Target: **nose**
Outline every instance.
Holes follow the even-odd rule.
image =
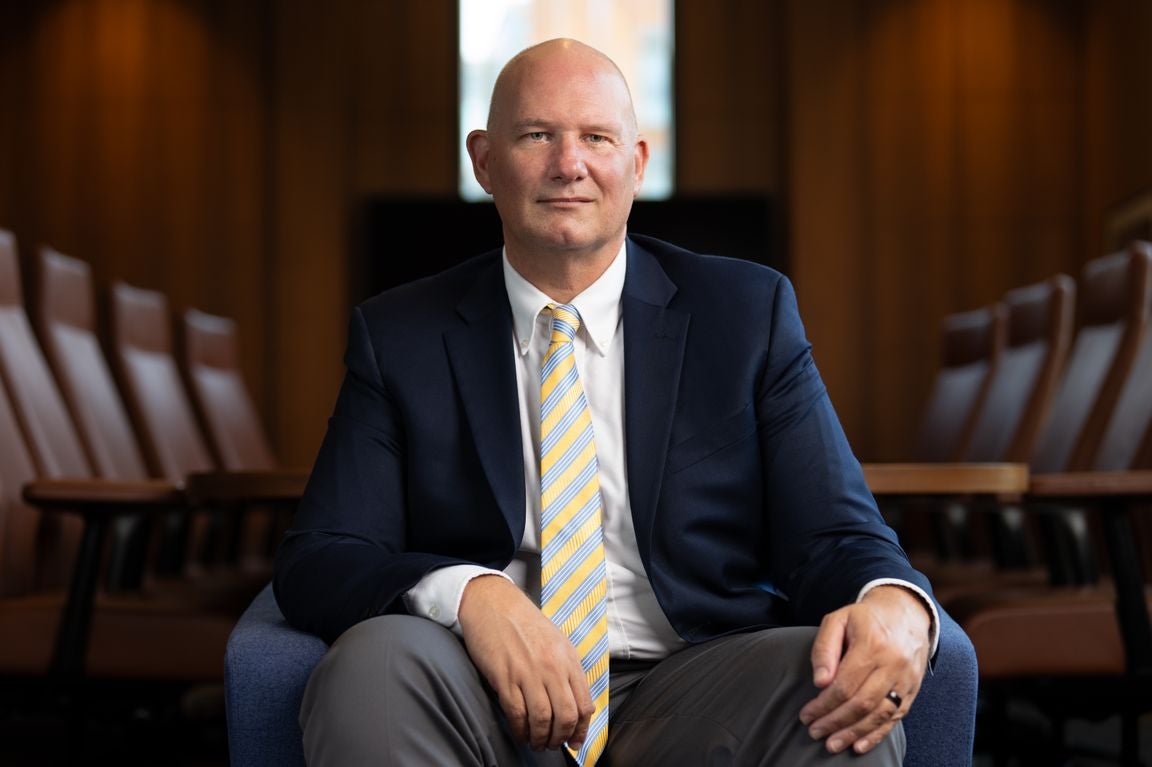
[[[585,162],[584,149],[578,137],[563,135],[554,145],[552,179],[566,184],[586,177],[587,169]]]

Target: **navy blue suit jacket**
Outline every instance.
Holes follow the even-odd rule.
[[[641,557],[659,602],[675,630],[692,644],[730,633],[786,624],[817,624],[824,614],[853,601],[862,585],[877,577],[901,578],[929,589],[926,579],[912,568],[876,508],[813,362],[789,281],[777,272],[751,262],[698,255],[650,238],[631,236],[623,297],[626,455],[631,505]],[[502,570],[511,560],[524,531],[525,498],[511,312],[503,280],[499,250],[434,276],[385,292],[357,307],[351,319],[346,359],[347,373],[302,503],[276,558],[275,590],[288,621],[331,641],[354,623],[379,614],[405,611],[402,595],[433,568],[468,562]]]

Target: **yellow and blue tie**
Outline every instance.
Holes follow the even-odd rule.
[[[601,521],[602,507],[590,411],[574,363],[573,340],[581,322],[575,306],[550,304],[552,335],[541,369],[541,548],[542,586],[541,609],[570,639],[578,652],[596,709],[585,743],[573,756],[582,767],[592,767],[606,747],[609,712],[608,653],[605,562]]]

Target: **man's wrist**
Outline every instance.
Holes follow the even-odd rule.
[[[940,621],[938,611],[932,599],[918,586],[910,582],[899,579],[886,578],[871,581],[862,587],[857,598],[857,602],[863,601],[868,594],[879,588],[895,588],[913,596],[925,611],[929,620],[928,636],[929,642],[929,658],[934,657],[938,646]]]
[[[501,571],[474,565],[455,565],[431,571],[404,595],[405,604],[410,614],[430,619],[460,635],[459,610],[466,587],[473,579],[487,575],[493,575],[510,580],[506,574]]]

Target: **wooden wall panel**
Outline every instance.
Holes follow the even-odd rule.
[[[783,185],[783,67],[785,58],[783,5],[778,2],[752,2],[707,3],[679,2],[676,9],[676,172],[678,192],[689,194],[741,192],[779,192]]]
[[[780,0],[750,2],[678,3],[678,182],[683,193],[768,192],[780,202],[789,264],[818,362],[858,453],[868,459],[904,455],[936,360],[936,327],[941,315],[987,303],[1009,288],[1062,270],[1073,272],[1097,252],[1104,209],[1152,184],[1152,73],[1143,60],[1144,41],[1152,34],[1152,6],[1139,0]],[[56,0],[0,3],[0,226],[14,229],[26,254],[41,241],[90,261],[102,283],[114,277],[168,292],[176,305],[196,305],[240,320],[246,372],[269,419],[282,458],[308,464],[318,446],[340,377],[357,215],[365,194],[454,194],[456,184],[455,2],[336,0],[320,8],[302,0]]]
[[[945,314],[989,303],[1010,288],[1080,265],[1078,211],[1081,193],[1079,4],[956,0],[828,2],[792,2],[789,68],[791,256],[818,361],[858,454],[871,460],[906,458],[914,439],[921,405],[937,363],[937,324]],[[820,48],[809,47],[823,34]]]
[[[452,0],[431,0],[421,3],[384,3],[362,0],[358,3],[356,31],[355,114],[352,127],[356,153],[353,184],[357,195],[372,194],[454,195],[457,188],[457,147],[463,142],[457,131],[457,92],[456,3]],[[388,45],[381,45],[381,36],[387,36]]]
[[[1100,253],[1104,247],[1104,225],[1108,212],[1117,205],[1140,194],[1152,194],[1152,68],[1147,55],[1148,41],[1152,36],[1152,3],[1135,0],[1098,0],[1087,5],[1085,78],[1087,85],[1087,102],[1085,120],[1085,203],[1082,209],[1085,253]]]
[[[793,41],[820,39],[821,46],[789,44],[788,76],[789,106],[786,139],[790,158],[785,200],[789,217],[790,273],[795,282],[800,308],[809,338],[814,341],[813,353],[844,426],[852,439],[861,440],[865,430],[864,416],[870,409],[870,387],[861,372],[869,369],[868,350],[853,329],[866,312],[866,292],[861,289],[866,265],[860,254],[866,231],[860,203],[866,158],[864,136],[859,129],[865,113],[862,69],[857,64],[862,51],[857,14],[838,12],[827,4],[798,2],[789,6],[787,37]]]
[[[345,297],[349,244],[351,181],[355,155],[352,142],[352,84],[354,48],[348,44],[356,21],[354,4],[335,3],[319,14],[308,0],[277,2],[274,20],[274,86],[271,99],[273,184],[270,190],[272,269],[268,276],[275,288],[270,308],[276,333],[270,343],[278,379],[272,392],[280,452],[293,465],[311,465],[339,384],[348,313]]]
[[[175,311],[190,306],[234,317],[241,327],[245,373],[261,405],[269,372],[265,351],[265,156],[265,4],[212,0],[61,0],[51,3],[13,2],[0,5],[0,100],[4,104],[0,144],[0,226],[14,230],[26,264],[43,243],[91,263],[100,290],[113,278],[166,293]]]

